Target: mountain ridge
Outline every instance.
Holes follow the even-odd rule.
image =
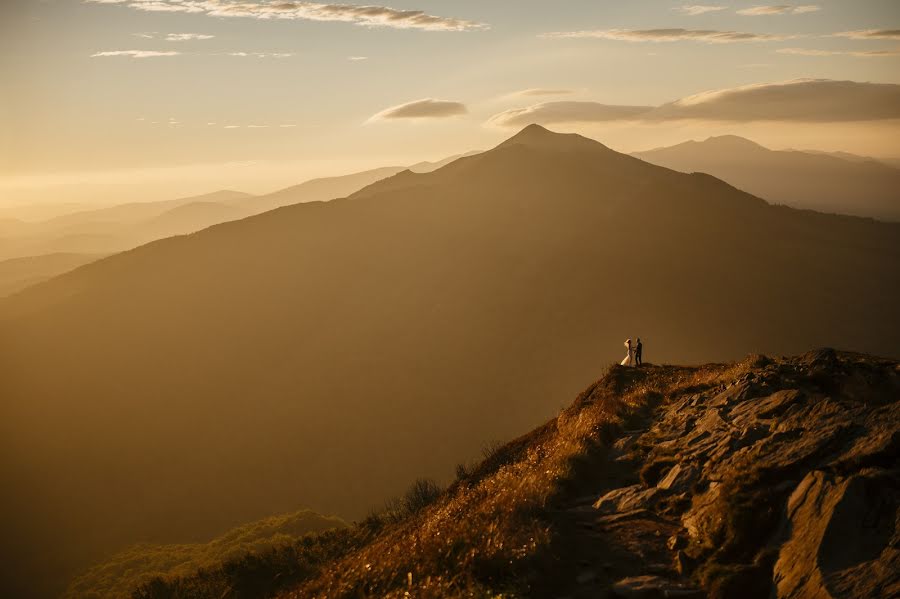
[[[771,150],[750,140],[736,136],[719,136],[700,141],[690,141],[675,145],[631,154],[651,163],[683,172],[706,172],[771,202],[802,209],[895,221],[900,220],[900,170],[883,162],[859,160],[833,154],[792,150]]]

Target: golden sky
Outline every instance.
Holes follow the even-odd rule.
[[[838,150],[883,157],[900,157],[900,4],[895,0],[824,0],[808,4],[592,0],[557,2],[529,0],[398,0],[386,6],[254,0],[5,0],[0,6],[0,64],[4,85],[0,106],[4,142],[0,147],[0,208],[35,203],[144,201],[230,188],[260,193],[315,177],[442,157],[495,144],[531,121],[559,130],[582,132],[620,151],[634,151],[727,133],[743,135],[769,147]]]

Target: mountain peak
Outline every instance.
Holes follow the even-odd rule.
[[[500,144],[498,148],[520,145],[532,147],[539,147],[557,150],[567,150],[581,148],[588,146],[599,147],[606,147],[598,142],[573,133],[560,133],[549,130],[542,126],[534,123],[525,127],[515,135]]]
[[[721,135],[707,138],[703,143],[705,145],[714,146],[731,149],[756,150],[761,149],[766,150],[767,148],[751,140],[735,135]]]

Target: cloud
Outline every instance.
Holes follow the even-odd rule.
[[[560,88],[530,88],[517,91],[506,95],[505,98],[528,97],[533,97],[559,95],[569,95],[575,93],[576,90]]]
[[[202,40],[213,39],[215,35],[192,33],[171,33],[166,35],[164,39],[167,41],[179,41]]]
[[[432,99],[423,99],[388,108],[372,116],[369,121],[401,119],[415,119],[444,118],[462,115],[468,112],[467,106],[459,102],[447,101]]]
[[[802,79],[786,82],[750,85],[698,94],[657,108],[650,117],[654,119],[696,119],[739,122],[763,121],[826,122],[862,121],[900,118],[900,85],[814,79]]]
[[[547,102],[516,110],[507,110],[490,118],[488,124],[500,126],[517,127],[534,122],[546,124],[588,122],[634,121],[655,122],[698,120],[721,122],[741,122],[772,121],[814,123],[863,121],[900,119],[900,85],[828,80],[801,79],[786,82],[750,85],[701,93],[656,107],[636,106],[613,106],[595,102]]]
[[[262,19],[284,19],[345,22],[370,27],[385,27],[401,29],[416,29],[430,31],[463,31],[487,29],[488,25],[468,20],[430,15],[420,10],[402,10],[379,6],[343,4],[328,4],[304,1],[279,0],[267,1],[199,0],[83,0],[89,3],[125,5],[136,10],[150,12],[176,12],[204,14],[216,17],[240,17]]]
[[[350,61],[358,62],[359,61],[365,61],[369,59],[369,57],[367,56],[350,56],[346,58]]]
[[[716,5],[685,5],[671,9],[691,16],[695,16],[718,11],[726,10],[727,7]]]
[[[271,52],[252,52],[237,51],[233,52],[228,52],[223,54],[227,56],[242,57],[269,58],[286,58],[294,56],[296,55],[293,53]]]
[[[519,127],[534,123],[542,123],[546,124],[580,122],[601,122],[639,120],[640,116],[654,109],[650,106],[625,106],[607,105],[595,102],[583,101],[556,101],[542,103],[524,108],[507,110],[491,117],[487,123],[493,125],[511,127]]]
[[[885,29],[871,29],[869,30],[859,30],[842,32],[834,34],[834,36],[860,40],[873,39],[879,39],[900,40],[900,29],[895,29],[891,30]]]
[[[820,57],[845,55],[843,56],[866,57],[887,57],[900,55],[900,50],[896,49],[873,50],[865,51],[835,51],[815,49],[797,48],[783,48],[775,51],[782,54],[805,56],[815,56]]]
[[[145,39],[163,39],[166,41],[178,41],[201,40],[211,39],[215,37],[214,35],[194,33],[170,33],[160,38],[160,34],[156,32],[146,32],[142,33],[135,33],[134,36]]]
[[[135,58],[142,58],[159,57],[180,55],[180,52],[174,51],[158,51],[136,50],[120,50],[116,51],[108,51],[98,52],[91,55],[92,58],[97,57],[112,57],[125,56]]]
[[[751,16],[778,15],[783,14],[804,14],[818,11],[822,9],[817,5],[802,5],[798,6],[792,5],[762,5],[736,11],[738,15]]]
[[[547,38],[594,38],[634,42],[660,42],[693,41],[711,43],[724,43],[766,41],[779,41],[791,38],[788,36],[781,36],[730,31],[708,30],[692,30],[677,28],[663,29],[633,30],[622,29],[592,30],[547,33],[540,36]]]

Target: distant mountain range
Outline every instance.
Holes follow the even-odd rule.
[[[40,222],[28,222],[12,219],[0,219],[0,298],[109,254],[129,249],[162,238],[192,233],[213,225],[250,216],[295,203],[321,201],[344,197],[372,183],[400,172],[407,167],[385,167],[347,175],[315,179],[268,194],[256,196],[236,191],[224,190],[198,196],[155,202],[129,203],[97,209],[77,211]],[[436,162],[420,162],[408,168],[415,172],[430,172],[462,156],[458,155]]]
[[[690,141],[670,147],[632,154],[648,162],[683,172],[704,172],[717,177],[741,189],[774,203],[822,212],[864,216],[893,221],[900,221],[900,169],[871,159],[850,154],[801,151],[774,151],[746,139],[735,136],[711,137],[704,142]]]
[[[899,299],[900,225],[772,206],[707,174],[681,174],[611,150],[596,141],[531,126],[495,148],[424,174],[404,170],[342,199],[291,205],[112,255],[0,301],[0,428],[5,542],[18,541],[0,565],[3,580],[18,580],[5,595],[20,597],[61,590],[67,576],[103,555],[138,541],[168,543],[212,536],[229,526],[299,506],[356,519],[419,476],[448,479],[456,464],[493,439],[511,438],[556,414],[560,406],[622,354],[624,338],[642,336],[645,361],[695,363],[726,360],[753,352],[788,354],[824,344],[896,357],[900,344]]]

